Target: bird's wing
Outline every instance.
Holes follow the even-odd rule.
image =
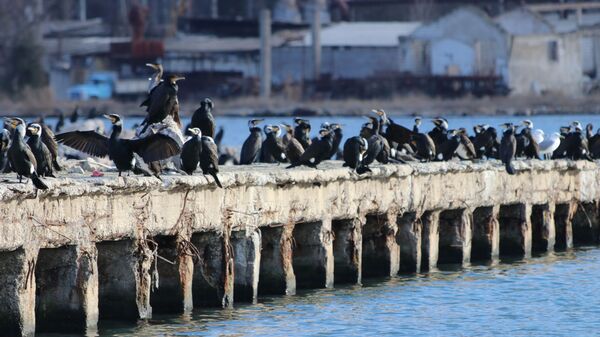
[[[300,159],[301,162],[306,162],[313,158],[317,157],[320,153],[320,149],[322,145],[320,141],[315,141],[307,148],[301,156]]]
[[[31,162],[34,168],[34,170],[37,170],[37,160],[36,160],[34,155],[29,146],[30,145],[25,144],[24,152],[29,162]]]
[[[209,161],[209,165],[210,165],[214,168],[217,173],[218,171],[218,153],[217,149],[216,144],[215,144],[211,142],[204,142],[204,144],[203,151],[207,151]]]
[[[133,151],[142,157],[143,160],[147,163],[163,160],[178,154],[181,152],[181,148],[175,140],[165,135],[157,133],[144,138],[129,140],[125,140],[130,146]]]
[[[243,144],[241,154],[240,163],[252,163],[256,161],[257,156],[260,152],[262,143],[260,138],[253,135],[250,135]]]
[[[390,141],[397,142],[395,143],[402,144],[410,142],[410,139],[413,134],[413,131],[399,124],[397,124],[388,118],[390,123],[386,130],[386,137]]]
[[[46,146],[50,152],[53,158],[57,157],[58,155],[58,143],[56,142],[54,132],[45,124],[42,125],[43,130],[41,138],[42,141]]]
[[[55,139],[59,143],[63,144],[74,149],[78,150],[93,156],[100,157],[106,157],[109,153],[109,140],[108,138],[93,131],[73,131],[56,135]]]

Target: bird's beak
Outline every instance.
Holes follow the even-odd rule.
[[[145,65],[156,70],[159,70],[159,66],[157,64],[147,63]]]
[[[110,120],[112,124],[113,122],[114,124],[115,120],[112,116],[105,114],[103,114],[103,117]]]
[[[173,78],[173,82],[176,83],[178,81],[187,79],[183,76],[176,76]]]
[[[37,129],[31,126],[26,128],[28,129],[26,130],[29,130],[32,134],[36,134],[36,131]]]

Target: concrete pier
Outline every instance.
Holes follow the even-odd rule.
[[[279,166],[223,167],[219,177],[225,188],[219,190],[205,176],[164,176],[162,181],[152,177],[117,177],[110,173],[102,178],[78,177],[47,179],[48,191],[35,191],[30,184],[0,183],[0,285],[0,331],[7,336],[31,336],[37,331],[84,333],[94,329],[98,317],[125,320],[149,319],[154,312],[186,312],[194,306],[232,307],[235,301],[253,302],[263,294],[295,294],[297,284],[299,288],[322,288],[344,283],[361,283],[366,277],[392,277],[401,272],[431,271],[446,263],[466,265],[476,261],[495,261],[498,256],[520,258],[543,252],[599,243],[600,168],[595,162],[537,161],[515,161],[516,175],[508,176],[499,162],[469,163],[459,162],[372,166],[373,174],[358,176],[337,162],[324,162],[318,169],[302,168],[287,170]]]

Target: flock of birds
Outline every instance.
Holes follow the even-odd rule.
[[[27,124],[23,119],[14,117],[5,118],[0,145],[0,170],[5,173],[16,172],[20,183],[23,177],[30,178],[37,189],[49,188],[40,177],[55,177],[55,172],[62,170],[59,160],[59,143],[93,157],[110,157],[121,177],[122,172],[158,176],[167,168],[191,175],[200,167],[203,174],[211,175],[218,186],[222,187],[218,177],[219,165],[230,163],[245,165],[257,163],[289,163],[288,169],[299,166],[317,167],[323,160],[342,159],[345,165],[358,174],[370,172],[369,166],[376,161],[383,164],[416,161],[446,161],[456,158],[461,160],[500,159],[509,174],[515,173],[512,162],[515,158],[554,159],[561,158],[593,160],[600,157],[600,130],[594,135],[592,125],[588,124],[585,129],[576,121],[547,136],[540,129],[534,129],[531,120],[524,120],[521,125],[503,123],[500,138],[496,128],[488,125],[478,125],[473,128],[474,134],[470,136],[465,128],[450,129],[447,120],[441,117],[432,119],[434,127],[430,132],[421,132],[422,118],[416,118],[412,129],[397,124],[381,109],[373,110],[357,135],[348,138],[341,147],[343,125],[336,123],[322,123],[316,137],[311,138],[311,121],[301,118],[294,118],[293,125],[283,123],[279,125],[268,124],[261,127],[262,119],[253,119],[248,122],[249,135],[242,146],[239,159],[229,151],[220,151],[219,143],[223,136],[223,128],[216,132],[216,121],[212,113],[215,104],[208,98],[204,99],[183,133],[179,116],[178,81],[185,79],[176,75],[170,75],[163,79],[162,65],[148,64],[156,72],[151,76],[147,99],[140,105],[146,107],[147,114],[143,122],[135,127],[136,136],[132,139],[123,139],[123,119],[117,114],[102,115],[112,123],[112,131],[107,135],[97,130],[77,130],[56,134],[64,124],[63,115],[54,130],[42,121]]]

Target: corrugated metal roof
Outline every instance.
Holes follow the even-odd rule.
[[[321,42],[322,46],[351,46],[374,47],[380,47],[397,46],[399,37],[408,36],[422,24],[419,22],[354,22],[350,23],[341,23],[322,28],[321,33]],[[304,38],[303,45],[312,45],[312,37],[310,33],[307,33]]]

